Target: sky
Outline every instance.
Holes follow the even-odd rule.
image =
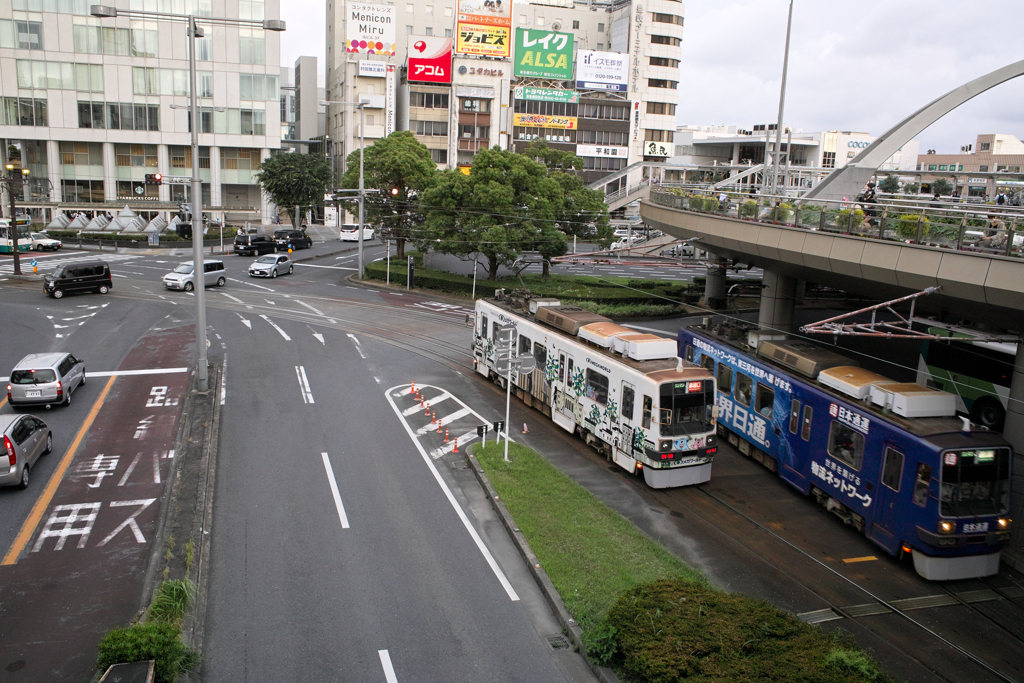
[[[927,103],[970,80],[1023,58],[1020,37],[1024,24],[1024,2],[1012,0],[795,0],[784,118],[788,126],[808,132],[837,129],[859,131],[879,135]],[[733,125],[743,128],[777,121],[786,27],[788,0],[693,0],[685,4],[685,25],[679,89],[678,122],[693,125]],[[918,135],[920,149],[952,154],[984,133],[1009,133],[1024,139],[1024,77],[998,86],[961,106]],[[282,36],[281,65],[291,66],[299,55],[316,55],[321,76],[325,71],[325,2],[321,0],[288,0],[280,4],[288,29]]]

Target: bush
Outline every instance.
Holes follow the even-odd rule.
[[[865,214],[863,210],[859,209],[854,210],[851,219],[851,213],[850,209],[844,209],[834,214],[834,216],[837,228],[847,232],[857,227],[863,222]]]
[[[898,217],[896,225],[898,233],[904,238],[915,239],[917,235],[918,225],[920,218],[921,232],[922,238],[929,233],[929,219],[925,216],[922,220],[920,214],[905,214]]]
[[[769,220],[776,222],[783,223],[788,220],[792,212],[792,205],[785,203],[780,204],[780,205],[772,207]]]
[[[801,226],[808,227],[819,227],[822,209],[821,205],[800,205],[798,221]]]
[[[161,584],[149,608],[148,621],[153,622],[167,623],[179,628],[195,593],[195,585],[188,579],[166,581]]]
[[[593,630],[585,632],[582,637],[583,644],[588,658],[599,665],[604,666],[611,664],[618,653],[618,644],[616,639],[617,629],[606,623]]]
[[[747,200],[739,205],[739,216],[746,218],[756,219],[758,211],[758,206],[756,201],[752,200]]]
[[[150,660],[155,660],[155,680],[159,683],[174,683],[178,676],[196,668],[199,663],[199,655],[185,646],[179,638],[179,629],[170,624],[154,622],[111,631],[105,636],[99,646],[99,657],[96,668],[104,672],[110,665]]]

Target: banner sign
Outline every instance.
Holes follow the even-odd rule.
[[[572,78],[574,40],[573,34],[521,28],[516,28],[514,75],[518,77],[532,77],[568,80]]]
[[[360,3],[347,5],[346,50],[350,53],[378,54],[391,56],[395,54],[395,6],[390,5]]]
[[[523,127],[566,129],[573,129],[577,128],[577,117],[552,116],[533,114],[515,113],[513,119],[513,125]]]
[[[514,89],[514,98],[522,100],[543,101],[567,103],[579,103],[579,94],[575,91],[519,86]]]
[[[452,38],[408,35],[408,81],[417,82],[448,84],[452,82]]]
[[[667,157],[672,154],[672,145],[664,142],[648,141],[644,143],[644,156],[656,156]]]
[[[458,0],[458,22],[471,24],[497,26],[511,29],[512,1],[506,0],[504,6],[500,0]]]
[[[397,93],[396,88],[397,79],[396,66],[388,63],[386,77],[386,93],[385,138],[395,130],[395,123],[396,97]]]
[[[387,74],[386,63],[379,61],[362,60],[358,62],[359,67],[358,74],[361,77],[385,78]]]
[[[577,156],[626,158],[628,155],[628,148],[623,146],[608,146],[588,145],[578,144],[576,151]]]
[[[625,54],[609,52],[602,52],[587,50],[579,50],[577,55],[576,88],[581,89],[626,92],[628,88],[629,56]]]
[[[509,58],[511,53],[510,34],[510,28],[506,27],[471,24],[460,21],[458,25],[458,36],[456,51],[461,54],[465,54],[505,58]]]

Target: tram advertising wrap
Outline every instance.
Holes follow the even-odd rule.
[[[856,366],[853,361],[803,341],[762,341],[755,352],[743,335],[717,329],[715,335],[697,326],[679,330],[679,353],[684,357],[716,375],[718,430],[743,453],[756,459],[804,494],[808,494],[892,555],[911,553],[916,571],[927,579],[948,580],[987,576],[998,572],[1001,547],[1009,540],[1010,446],[1000,435],[978,426],[969,431],[954,414],[955,403],[950,395],[915,384],[898,383]],[[789,365],[782,367],[764,356]],[[808,371],[805,376],[789,368]]]

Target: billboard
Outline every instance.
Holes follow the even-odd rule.
[[[360,3],[347,5],[346,51],[350,53],[378,54],[390,56],[395,54],[395,7],[391,5]]]
[[[578,144],[576,151],[577,156],[624,158],[628,156],[628,148],[623,146],[588,145]]]
[[[387,73],[386,63],[381,61],[360,60],[358,63],[358,75],[361,77],[385,78]]]
[[[501,0],[458,0],[458,22],[480,25],[490,25],[511,28],[512,1],[508,0],[503,4]]]
[[[644,144],[644,149],[643,154],[646,156],[656,156],[667,157],[672,155],[673,151],[673,145],[670,143],[650,141],[646,141]]]
[[[511,57],[510,27],[470,24],[459,22],[459,26],[456,51],[461,54],[476,55],[503,58]]]
[[[533,114],[515,113],[513,119],[513,125],[521,127],[547,128],[564,129],[577,129],[577,117],[554,116]]]
[[[576,85],[577,89],[626,92],[628,88],[629,62],[629,56],[621,53],[579,50],[577,55]]]
[[[579,103],[579,94],[573,90],[563,90],[547,88],[541,88],[521,86],[514,87],[514,98],[522,100],[543,101],[567,103]]]
[[[573,67],[573,51],[574,45],[573,34],[522,28],[516,28],[514,75],[518,77],[532,77],[571,80]]]
[[[408,35],[408,81],[413,82],[448,84],[452,82],[452,38]]]

